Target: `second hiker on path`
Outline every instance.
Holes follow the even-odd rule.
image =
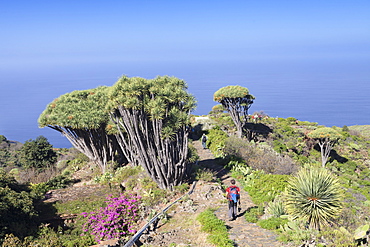
[[[230,221],[236,219],[238,212],[237,204],[239,203],[239,208],[240,206],[240,188],[235,185],[236,181],[233,179],[230,181],[231,185],[226,190],[226,194],[228,201],[228,213],[229,219]]]
[[[203,132],[203,134],[201,138],[203,149],[206,149],[206,143],[208,138],[207,137]]]

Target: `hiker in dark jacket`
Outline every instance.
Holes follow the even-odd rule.
[[[208,138],[207,137],[203,132],[203,134],[201,138],[203,149],[206,149],[206,143]]]
[[[231,182],[231,186],[229,186],[226,190],[226,196],[228,200],[228,211],[229,221],[230,221],[234,220],[237,216],[237,208],[238,202],[240,207],[240,188],[235,185],[236,181],[233,179],[229,182]]]

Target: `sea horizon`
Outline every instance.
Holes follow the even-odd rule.
[[[316,122],[320,125],[341,127],[346,126],[370,124],[370,118],[366,113],[370,112],[370,99],[367,95],[370,91],[370,73],[365,68],[366,63],[350,61],[342,62],[328,62],[324,60],[314,62],[304,60],[291,62],[289,66],[272,61],[270,63],[250,61],[210,61],[161,63],[156,62],[154,67],[152,62],[142,63],[127,63],[119,66],[114,64],[95,64],[80,66],[77,71],[74,67],[60,68],[56,71],[49,69],[41,73],[29,71],[25,82],[23,75],[13,71],[2,72],[4,94],[1,100],[1,108],[0,134],[13,141],[18,141],[23,143],[40,135],[45,136],[54,147],[60,148],[73,146],[60,133],[47,127],[40,129],[37,125],[37,119],[48,104],[61,95],[76,90],[84,90],[104,85],[111,86],[124,74],[130,77],[138,76],[150,79],[160,75],[174,76],[186,81],[188,85],[188,92],[194,95],[198,103],[193,115],[207,115],[217,102],[213,101],[213,93],[222,87],[229,85],[238,85],[248,88],[251,94],[255,96],[256,100],[249,110],[250,114],[261,111],[272,117],[293,117],[303,121]]]

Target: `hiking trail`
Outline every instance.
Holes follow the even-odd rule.
[[[193,193],[189,196],[191,200],[181,202],[174,210],[169,210],[168,216],[169,220],[163,224],[159,223],[157,230],[149,233],[141,237],[140,240],[145,246],[168,246],[172,244],[177,244],[173,246],[193,246],[210,247],[214,246],[206,241],[207,234],[200,231],[200,225],[196,218],[197,215],[208,208],[217,208],[215,213],[218,218],[224,221],[229,231],[229,238],[235,242],[235,246],[246,247],[275,247],[284,246],[284,244],[276,240],[277,235],[271,231],[261,228],[254,223],[250,223],[245,220],[244,214],[248,208],[256,206],[252,201],[248,193],[241,188],[241,210],[238,217],[233,221],[228,221],[228,206],[225,198],[225,194],[218,183],[213,182],[198,182]],[[200,141],[194,141],[192,145],[198,150],[199,160],[198,164],[214,172],[215,176],[220,179],[223,185],[229,186],[231,178],[229,173],[221,166],[217,164],[210,150],[203,148]],[[236,185],[240,187],[238,181]]]

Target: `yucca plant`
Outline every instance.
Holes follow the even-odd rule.
[[[280,197],[276,197],[273,201],[269,202],[265,210],[267,212],[265,213],[274,217],[279,217],[286,214],[286,211],[283,203]]]
[[[337,179],[324,168],[312,167],[307,168],[302,168],[295,178],[294,176],[288,183],[285,203],[288,214],[295,218],[307,221],[309,227],[318,230],[320,229],[320,225],[326,225],[341,212],[342,206],[343,191],[342,191]]]

